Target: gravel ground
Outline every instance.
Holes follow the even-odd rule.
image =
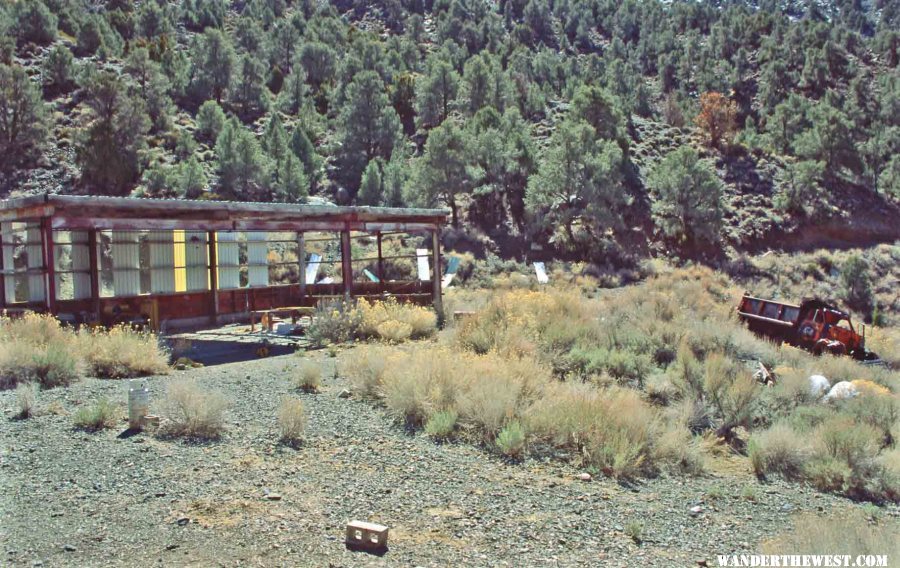
[[[12,391],[0,392],[0,503],[0,566],[556,566],[696,566],[702,559],[715,566],[715,554],[758,552],[760,539],[790,527],[792,513],[806,511],[836,512],[854,503],[779,480],[763,486],[750,476],[746,460],[722,458],[701,478],[662,477],[625,487],[610,479],[580,480],[579,471],[561,461],[508,463],[482,449],[464,444],[436,444],[419,433],[411,434],[368,403],[340,397],[347,382],[333,376],[334,360],[319,352],[306,355],[320,361],[327,377],[319,394],[294,393],[287,378],[293,355],[175,372],[171,376],[149,378],[152,411],[156,411],[167,381],[186,375],[223,392],[231,401],[227,434],[219,441],[205,444],[161,440],[145,433],[121,439],[125,425],[95,434],[72,430],[72,412],[104,395],[125,407],[125,383],[90,379],[70,387],[39,393],[39,415],[29,420],[12,420],[16,398]],[[278,444],[275,412],[281,396],[291,392],[303,400],[309,419],[305,443],[295,450]],[[381,556],[347,550],[342,542],[345,523],[352,519],[369,520],[390,526],[389,550]],[[635,523],[643,523],[640,545],[626,533]],[[746,486],[754,487],[755,502],[742,495]],[[883,513],[900,517],[896,506]]]

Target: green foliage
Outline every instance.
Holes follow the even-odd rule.
[[[364,168],[377,156],[388,161],[400,135],[400,121],[386,94],[382,80],[374,71],[364,71],[357,74],[347,87],[346,102],[340,113],[338,130],[341,143],[337,158],[341,166],[340,179],[348,187],[354,190],[358,187]]]
[[[195,39],[191,49],[191,59],[192,63],[191,80],[188,89],[192,99],[197,102],[213,99],[218,103],[222,103],[226,90],[231,86],[236,66],[236,57],[232,46],[227,36],[217,29],[207,28],[204,33]],[[250,70],[255,67],[251,63]]]
[[[74,86],[75,82],[75,76],[74,59],[70,50],[66,47],[62,45],[58,45],[49,51],[42,65],[42,82],[46,90],[53,93],[62,92],[66,92]]]
[[[245,121],[252,121],[259,117],[268,110],[270,102],[270,94],[265,84],[264,77],[265,69],[262,63],[258,59],[244,54],[240,59],[236,67],[240,70],[233,76],[233,83],[229,91],[229,101],[237,114]]]
[[[225,125],[216,142],[216,157],[220,180],[220,185],[223,195],[234,200],[246,200],[259,199],[268,194],[267,179],[271,165],[262,150],[260,144],[255,135],[241,124],[236,118],[232,118]]]
[[[432,414],[428,419],[424,427],[425,433],[430,437],[439,441],[448,439],[452,436],[457,424],[458,416],[457,412],[453,410],[439,411]]]
[[[220,134],[225,125],[226,119],[225,113],[215,101],[209,100],[200,105],[196,118],[196,134],[199,140],[207,142],[215,142]]]
[[[383,204],[384,198],[384,191],[382,170],[383,166],[379,159],[373,159],[367,166],[363,174],[357,201],[362,205],[368,205],[375,206]]]
[[[518,457],[524,452],[526,440],[525,430],[519,421],[514,420],[508,423],[498,434],[496,440],[496,445],[500,452],[509,457]]]
[[[427,74],[416,83],[416,110],[418,117],[418,126],[426,128],[431,128],[439,125],[448,117],[458,93],[460,78],[450,63],[440,57],[433,57],[428,59],[428,67]]]
[[[867,315],[871,313],[874,301],[869,264],[860,255],[852,255],[846,260],[841,268],[841,283],[843,288],[844,298],[848,306]]]
[[[821,198],[821,183],[824,170],[824,163],[810,160],[806,160],[795,163],[790,163],[783,171],[780,181],[780,189],[775,199],[776,206],[785,211],[796,214],[806,214],[814,212],[817,208],[817,203]]]
[[[413,173],[409,184],[416,197],[429,204],[442,202],[450,207],[454,226],[458,224],[459,215],[456,197],[467,190],[470,184],[466,155],[467,150],[463,131],[455,120],[447,120],[431,131],[425,145],[423,156],[415,162]]]
[[[0,63],[0,154],[4,156],[0,169],[6,169],[38,156],[47,134],[47,112],[38,88],[29,78],[24,69],[18,66],[8,66]]]
[[[622,170],[624,163],[622,149],[614,142],[597,138],[593,127],[587,123],[567,121],[559,125],[553,136],[549,147],[540,163],[537,174],[529,179],[525,200],[528,208],[535,216],[541,216],[546,226],[563,226],[570,242],[575,242],[574,225],[577,221],[592,235],[601,235],[609,229],[620,227],[621,217],[616,213],[630,202],[623,184]]]
[[[125,82],[115,74],[103,71],[91,74],[87,80],[87,103],[91,111],[91,121],[81,134],[81,139],[76,152],[76,159],[81,168],[82,182],[99,193],[110,195],[123,195],[128,193],[138,179],[142,170],[141,153],[146,145],[145,134],[149,131],[151,123],[147,115],[145,102],[138,95],[133,85]]]
[[[204,169],[195,157],[191,156],[187,161],[182,163],[178,170],[176,182],[176,186],[178,189],[179,195],[187,199],[196,199],[200,197],[207,186],[208,182]]]
[[[683,244],[692,246],[702,243],[714,243],[719,240],[722,217],[721,183],[710,166],[699,159],[697,152],[688,146],[683,146],[667,155],[651,172],[647,184],[658,196],[652,207],[654,220],[665,236]]]
[[[30,42],[42,45],[50,43],[55,39],[57,30],[57,18],[41,0],[21,0],[13,4],[13,16],[15,20],[15,30],[20,44]]]
[[[78,409],[73,417],[73,421],[75,428],[92,432],[114,427],[118,418],[119,410],[116,405],[105,398],[102,398],[89,406],[83,406]]]

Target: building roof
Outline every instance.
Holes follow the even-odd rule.
[[[441,209],[388,208],[377,207],[218,201],[42,194],[0,201],[0,222],[50,217],[54,229],[121,229],[250,230],[409,230],[433,228],[446,222],[449,212]]]

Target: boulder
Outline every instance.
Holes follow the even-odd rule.
[[[822,399],[825,402],[845,400],[855,397],[859,394],[857,387],[850,382],[846,381],[842,381],[835,384]]]

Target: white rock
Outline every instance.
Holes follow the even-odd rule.
[[[699,515],[703,510],[701,506],[695,506],[690,509],[690,514],[695,517]]]
[[[818,398],[828,392],[831,386],[827,378],[821,375],[812,375],[808,378],[810,393],[813,397]]]
[[[823,402],[828,402],[840,400],[844,400],[855,397],[859,394],[855,385],[847,381],[842,381],[835,384],[823,398]]]
[[[579,475],[579,479],[583,481],[591,481],[592,479],[592,475],[586,472],[584,472]]]

